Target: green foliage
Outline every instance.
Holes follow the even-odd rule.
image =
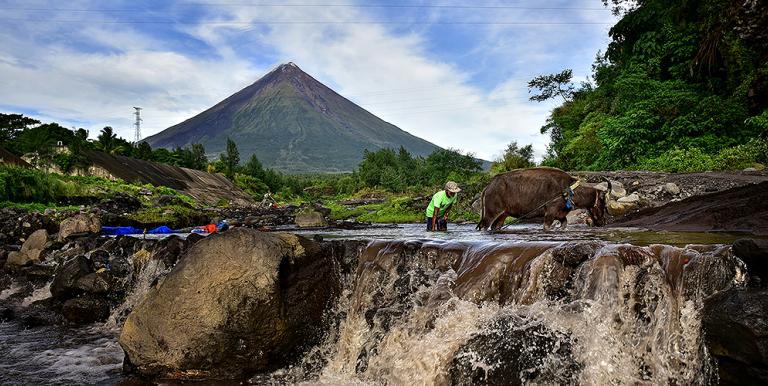
[[[543,75],[538,76],[528,82],[529,94],[532,89],[538,89],[540,93],[532,95],[529,99],[532,101],[542,102],[560,96],[566,102],[573,97],[575,87],[570,83],[573,75],[571,69],[567,69],[557,74]]]
[[[20,167],[10,166],[0,164],[0,201],[18,202],[25,203],[31,202],[44,203],[52,203],[56,202],[67,194],[68,190],[68,186],[61,180],[54,175]]]
[[[18,114],[6,114],[0,113],[0,144],[4,145],[15,140],[19,133],[29,129],[32,126],[40,124],[40,121]]]
[[[763,168],[768,162],[768,139],[753,139],[745,144],[723,149],[714,155],[706,151],[696,147],[685,149],[672,149],[656,157],[645,160],[639,163],[640,168],[657,171],[680,172],[695,172],[711,170],[740,170],[750,167]]]
[[[611,41],[605,55],[599,55],[593,67],[593,78],[597,87],[583,87],[553,110],[541,133],[549,133],[551,141],[543,164],[571,170],[623,169],[641,167],[675,170],[733,169],[751,162],[754,157],[730,150],[768,132],[767,98],[768,92],[768,48],[763,37],[768,19],[755,12],[718,0],[695,2],[658,0],[637,2],[611,0],[615,10],[623,17],[610,31]],[[538,77],[531,82],[533,89],[547,79],[550,93],[542,96],[552,97],[557,91],[571,88],[568,77],[554,78]]]
[[[520,168],[525,168],[534,166],[533,157],[533,148],[531,144],[519,148],[517,142],[514,141],[509,144],[501,157],[492,164],[491,168],[491,172],[496,174]]]
[[[234,176],[240,163],[239,152],[236,145],[234,141],[227,137],[227,144],[225,153],[220,155],[220,160],[224,168],[223,171],[228,178],[233,179]]]

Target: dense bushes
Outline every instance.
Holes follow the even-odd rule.
[[[768,47],[760,34],[768,28],[768,19],[729,2],[714,0],[695,2],[657,0],[637,2],[610,0],[626,11],[609,33],[613,40],[604,55],[598,55],[593,74],[593,82],[575,90],[568,77],[553,79],[544,84],[532,82],[529,86],[541,91],[531,99],[548,95],[546,91],[555,87],[574,90],[564,96],[565,102],[553,110],[542,132],[550,134],[551,142],[544,164],[570,170],[650,169],[673,171],[738,169],[766,161],[755,140],[768,132]]]
[[[0,165],[0,202],[23,202],[54,203],[71,193],[74,188],[74,184],[67,184],[55,175],[18,167]]]

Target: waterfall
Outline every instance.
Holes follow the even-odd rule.
[[[272,374],[285,379],[287,373],[319,367],[311,376],[291,379],[309,384],[411,384],[424,385],[552,383],[605,384],[705,384],[716,382],[716,370],[703,342],[700,313],[703,297],[743,281],[744,271],[727,246],[688,245],[682,248],[658,245],[644,247],[596,242],[460,242],[412,240],[371,242],[360,257],[358,267],[335,310],[340,320],[325,342],[294,369]],[[321,367],[317,363],[318,352],[322,352]]]
[[[52,283],[52,280],[45,285],[41,287],[34,290],[31,295],[22,300],[21,306],[26,307],[36,301],[43,300],[51,297],[52,296],[50,288]]]
[[[105,328],[117,330],[120,328],[130,312],[137,304],[143,300],[149,290],[156,281],[170,271],[170,268],[166,266],[162,260],[149,258],[148,253],[144,250],[140,250],[131,258],[131,262],[134,268],[131,276],[126,279],[131,283],[129,291],[124,301],[114,308],[111,313],[105,324]]]

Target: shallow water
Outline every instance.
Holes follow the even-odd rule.
[[[427,239],[469,241],[604,241],[618,243],[627,243],[640,246],[655,244],[663,244],[675,246],[684,246],[690,244],[729,244],[742,237],[760,238],[750,234],[717,232],[668,232],[650,231],[639,228],[586,227],[582,225],[570,226],[565,230],[543,231],[541,224],[521,224],[509,226],[496,233],[477,231],[474,224],[449,224],[449,232],[430,232],[425,230],[424,224],[392,224],[394,225],[355,230],[320,228],[313,229],[291,228],[283,228],[279,229],[311,237],[317,234],[327,239],[341,239],[362,240],[381,239],[385,240],[402,239]]]
[[[117,384],[123,377],[121,373],[122,368],[123,352],[116,340],[117,331],[104,328],[100,326],[91,326],[74,329],[55,326],[25,329],[13,322],[0,323],[0,385],[28,385],[33,384],[48,385]]]

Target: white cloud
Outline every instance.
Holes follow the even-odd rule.
[[[80,126],[83,121],[94,131],[111,124],[122,137],[132,138],[132,106],[143,106],[145,137],[191,117],[251,83],[269,69],[254,63],[294,62],[311,75],[390,123],[439,145],[470,151],[487,160],[496,157],[512,140],[521,145],[532,143],[538,155],[543,154],[548,138],[538,133],[552,104],[535,104],[527,101],[526,80],[551,68],[573,67],[578,77],[586,76],[595,52],[604,45],[605,37],[591,37],[589,44],[577,45],[579,37],[567,35],[574,26],[504,26],[500,25],[457,27],[476,34],[476,43],[466,56],[475,59],[470,67],[429,47],[430,25],[419,25],[408,34],[399,27],[377,24],[369,9],[361,10],[350,7],[272,7],[238,6],[231,4],[221,6],[209,5],[203,24],[179,26],[177,32],[208,46],[212,52],[205,56],[175,48],[184,44],[169,44],[166,37],[141,30],[142,25],[92,24],[69,34],[74,43],[62,39],[47,41],[40,36],[53,31],[29,31],[23,34],[0,27],[0,38],[11,43],[0,48],[0,104],[39,111],[39,117]],[[604,14],[585,10],[569,16],[587,22],[610,20]],[[477,84],[473,78],[490,73],[499,79],[495,88]],[[273,21],[356,22],[352,23],[258,24]],[[433,10],[423,17],[438,21],[446,12]],[[590,54],[587,58],[568,58],[576,49]],[[546,20],[541,16],[522,15],[531,20]],[[78,47],[97,46],[89,51]],[[235,22],[231,24],[215,24],[211,22]]]

